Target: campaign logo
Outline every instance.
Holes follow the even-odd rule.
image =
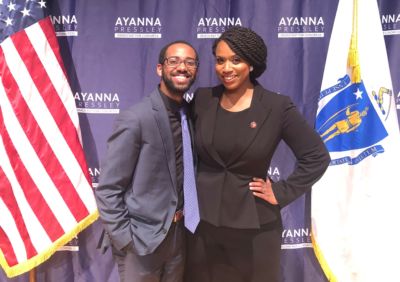
[[[98,167],[89,167],[89,174],[91,178],[92,182],[92,187],[95,188],[98,186],[99,179],[100,173],[100,171]]]
[[[187,92],[183,95],[183,99],[187,102],[189,103],[193,100],[194,96],[194,93],[192,92]]]
[[[310,228],[298,228],[296,229],[284,229],[282,233],[282,238],[281,249],[291,249],[308,248],[312,248],[311,233],[309,229]]]
[[[199,19],[197,27],[197,38],[200,39],[215,38],[219,38],[222,33],[229,28],[235,26],[242,26],[242,22],[240,18],[230,17],[232,18],[222,17],[203,17]]]
[[[162,38],[162,23],[158,17],[118,17],[115,22],[114,29],[114,37],[117,38],[145,39],[151,38],[156,39]]]
[[[278,38],[320,38],[324,37],[325,28],[324,25],[324,21],[323,17],[281,17],[277,28],[278,34]]]
[[[385,35],[400,35],[400,13],[398,14],[385,14],[381,15],[381,21],[383,33]]]
[[[278,167],[274,166],[276,167],[269,167],[268,172],[268,174],[267,174],[270,179],[274,182],[278,182],[280,180],[281,176],[280,172]]]
[[[76,16],[77,15],[60,15],[56,16],[51,14],[50,18],[55,30],[56,36],[78,36],[78,22]]]
[[[385,87],[373,91],[369,96],[363,82],[353,84],[347,74],[335,85],[325,90],[321,91],[320,98],[329,100],[318,112],[316,120],[316,129],[330,152],[339,152],[340,158],[332,159],[330,165],[339,165],[343,164],[356,165],[365,159],[371,156],[375,157],[379,154],[384,152],[384,147],[378,143],[389,135],[380,117],[381,115],[384,119],[389,115],[392,91]]]
[[[74,96],[77,109],[78,113],[103,114],[118,114],[120,110],[120,99],[117,93],[90,92],[76,92]]]

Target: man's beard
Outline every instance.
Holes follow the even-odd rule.
[[[183,94],[190,89],[191,86],[194,82],[194,77],[189,78],[189,83],[185,85],[175,85],[173,81],[166,76],[164,70],[162,73],[162,79],[164,82],[167,89],[172,93]]]

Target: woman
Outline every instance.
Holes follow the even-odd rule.
[[[201,221],[192,242],[204,244],[205,260],[199,262],[199,257],[189,258],[189,272],[195,270],[194,277],[203,269],[207,269],[207,278],[202,277],[199,281],[227,282],[240,281],[246,282],[267,281],[280,281],[280,255],[282,226],[280,209],[310,190],[312,185],[322,176],[330,161],[329,154],[320,138],[299,113],[289,98],[264,89],[256,80],[266,69],[267,48],[262,38],[250,29],[241,27],[234,27],[224,32],[214,43],[213,49],[216,73],[222,84],[212,88],[202,88],[196,91],[192,115],[195,127],[195,144],[198,156],[197,183]],[[272,183],[265,176],[277,146],[281,140],[285,141],[297,158],[297,165],[293,172],[287,179]],[[193,248],[188,255],[193,256]],[[195,281],[193,277],[186,281]]]

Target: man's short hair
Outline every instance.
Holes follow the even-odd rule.
[[[159,64],[163,64],[165,60],[165,57],[167,49],[171,46],[175,44],[184,44],[190,47],[194,50],[196,57],[196,58],[194,59],[199,60],[199,57],[197,51],[189,42],[182,40],[176,40],[178,41],[174,41],[170,43],[169,43],[162,48],[159,54],[159,58],[158,62]]]

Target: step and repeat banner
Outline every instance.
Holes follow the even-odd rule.
[[[50,2],[41,0],[47,4],[58,37],[64,62],[78,110],[86,156],[95,190],[101,173],[100,164],[106,152],[106,141],[112,130],[113,122],[120,111],[139,101],[160,83],[156,71],[159,50],[167,43],[180,39],[189,41],[199,51],[200,67],[197,82],[192,86],[191,93],[198,87],[218,84],[214,69],[214,59],[210,48],[214,40],[229,27],[238,25],[249,27],[262,36],[268,47],[267,71],[258,79],[260,83],[270,90],[290,96],[310,124],[314,124],[328,46],[339,0],[320,1],[316,0],[151,0],[62,0]],[[102,229],[101,222],[97,221],[83,232],[64,250],[59,251],[36,269],[36,281],[118,281],[118,274],[109,249],[104,255],[96,248]],[[310,281],[317,282],[326,280],[314,255],[311,242],[310,217],[310,195],[306,195],[282,210],[284,229],[282,236],[283,257],[281,262],[284,280],[293,282]],[[378,4],[391,72],[396,108],[400,115],[400,1],[379,0]],[[287,177],[293,169],[295,158],[285,144],[281,144],[267,173],[274,181]],[[8,280],[1,270],[0,281],[28,281],[28,273]]]

